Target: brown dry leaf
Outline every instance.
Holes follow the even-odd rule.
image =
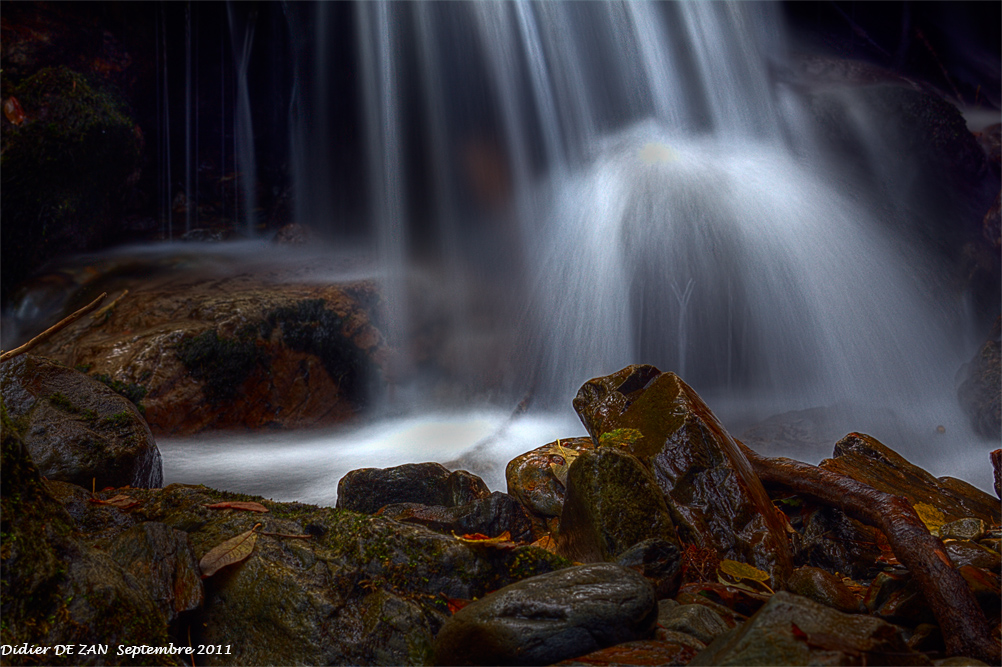
[[[224,567],[240,562],[248,557],[252,552],[257,540],[258,535],[255,530],[262,524],[256,524],[252,529],[227,540],[213,548],[203,556],[199,563],[199,567],[202,573],[202,578],[208,578]]]
[[[122,509],[128,509],[139,505],[141,503],[133,498],[122,494],[118,494],[107,500],[103,500],[98,498],[90,498],[89,503],[111,505]]]
[[[250,501],[227,501],[204,506],[207,508],[212,509],[232,509],[259,512],[269,512],[268,509],[259,503]]]
[[[511,541],[511,536],[509,531],[505,531],[496,537],[492,538],[479,533],[467,534],[461,536],[453,534],[455,537],[464,543],[481,546],[487,546],[500,549],[512,549],[519,546]]]
[[[940,527],[946,522],[946,518],[941,510],[931,504],[919,502],[914,505],[914,509],[922,522],[931,533],[937,534]]]
[[[529,545],[531,546],[538,547],[546,550],[552,553],[556,553],[556,541],[549,535],[545,535]]]

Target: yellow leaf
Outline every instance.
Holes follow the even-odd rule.
[[[252,553],[258,536],[255,531],[262,524],[256,524],[252,529],[227,540],[212,549],[202,557],[199,563],[199,567],[202,573],[202,578],[210,577],[222,568],[242,561]]]
[[[914,505],[915,511],[930,532],[937,532],[940,527],[947,521],[942,511],[930,504],[920,502]]]
[[[455,538],[467,544],[481,546],[486,546],[501,549],[511,549],[516,547],[517,545],[511,541],[510,531],[505,531],[496,537],[489,537],[480,533],[468,534],[460,536],[453,533]]]
[[[720,565],[720,571],[737,579],[745,579],[760,582],[767,582],[771,575],[750,565],[729,559],[724,559]]]

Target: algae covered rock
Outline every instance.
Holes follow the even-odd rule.
[[[579,566],[537,576],[498,590],[463,608],[445,623],[436,638],[434,647],[436,664],[457,665],[543,665],[582,655],[603,647],[648,637],[653,633],[658,609],[653,590],[643,577],[627,569],[612,564],[600,563]]]
[[[781,587],[792,567],[785,531],[760,481],[731,437],[696,393],[673,373],[663,373],[648,364],[627,367],[611,375],[590,380],[582,386],[573,402],[575,409],[592,438],[598,443],[603,435],[623,429],[635,429],[643,436],[628,445],[629,451],[650,467],[659,486],[680,519],[678,529],[683,540],[712,548],[725,558],[746,562],[770,573],[776,586]]]
[[[22,354],[0,365],[3,398],[11,418],[21,426],[25,445],[42,475],[52,480],[71,482],[84,487],[153,487],[161,485],[163,477],[161,457],[149,428],[134,404],[102,384],[77,371],[44,358],[28,354]]]
[[[0,481],[0,530],[2,541],[0,548],[0,643],[7,645],[104,644],[115,645],[168,644],[167,626],[153,602],[141,591],[139,582],[105,554],[88,546],[74,533],[74,522],[62,507],[49,495],[5,406],[0,404],[2,415],[2,477]],[[47,654],[17,657],[20,664],[100,664],[105,656],[54,656],[51,650]],[[148,656],[144,664],[175,664],[167,656]]]
[[[667,505],[652,475],[634,456],[613,447],[601,447],[593,451],[586,451],[574,459],[567,476],[567,490],[560,521],[560,531],[557,543],[558,552],[577,562],[600,562],[613,560],[631,547],[645,540],[659,539],[675,545],[677,553],[679,544]]]

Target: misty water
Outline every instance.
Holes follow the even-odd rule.
[[[325,4],[292,3],[287,11],[295,71],[289,126],[297,221],[329,231],[330,248],[310,250],[311,279],[336,281],[317,257],[357,243],[365,271],[379,278],[389,315],[384,334],[404,351],[416,322],[431,308],[446,331],[447,348],[436,352],[444,372],[398,387],[356,422],[331,430],[160,438],[166,482],[197,483],[284,500],[333,504],[338,479],[351,469],[431,460],[475,471],[495,490],[505,490],[504,466],[512,457],[553,440],[585,434],[570,405],[581,383],[635,362],[676,372],[700,393],[726,427],[764,453],[817,462],[849,431],[867,432],[935,475],[951,475],[990,489],[989,445],[972,431],[955,398],[955,374],[973,354],[983,333],[969,303],[948,286],[941,259],[899,223],[912,212],[907,184],[872,178],[825,150],[799,88],[789,81],[787,37],[777,5],[766,3],[372,3],[355,6],[349,26],[335,21]],[[331,40],[354,34],[357,100],[366,203],[360,220],[343,220],[336,204],[332,96],[325,82],[342,63],[330,61]],[[241,83],[234,111],[243,209],[253,211],[253,111],[246,93],[248,54],[234,49]],[[885,155],[873,122],[844,99],[872,174],[880,174]],[[233,44],[250,44],[253,28],[230,13]],[[271,251],[252,244],[228,261],[259,261]],[[528,412],[512,417],[513,407],[528,394]]]

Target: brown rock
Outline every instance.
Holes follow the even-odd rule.
[[[583,385],[574,401],[574,407],[592,438],[597,442],[603,434],[620,429],[637,429],[644,437],[629,445],[629,450],[651,469],[659,486],[680,518],[679,533],[683,540],[715,549],[722,557],[749,563],[770,573],[777,588],[783,586],[792,566],[784,528],[761,484],[735,442],[696,393],[673,373],[662,373],[652,365],[628,366],[615,374],[591,380]]]

